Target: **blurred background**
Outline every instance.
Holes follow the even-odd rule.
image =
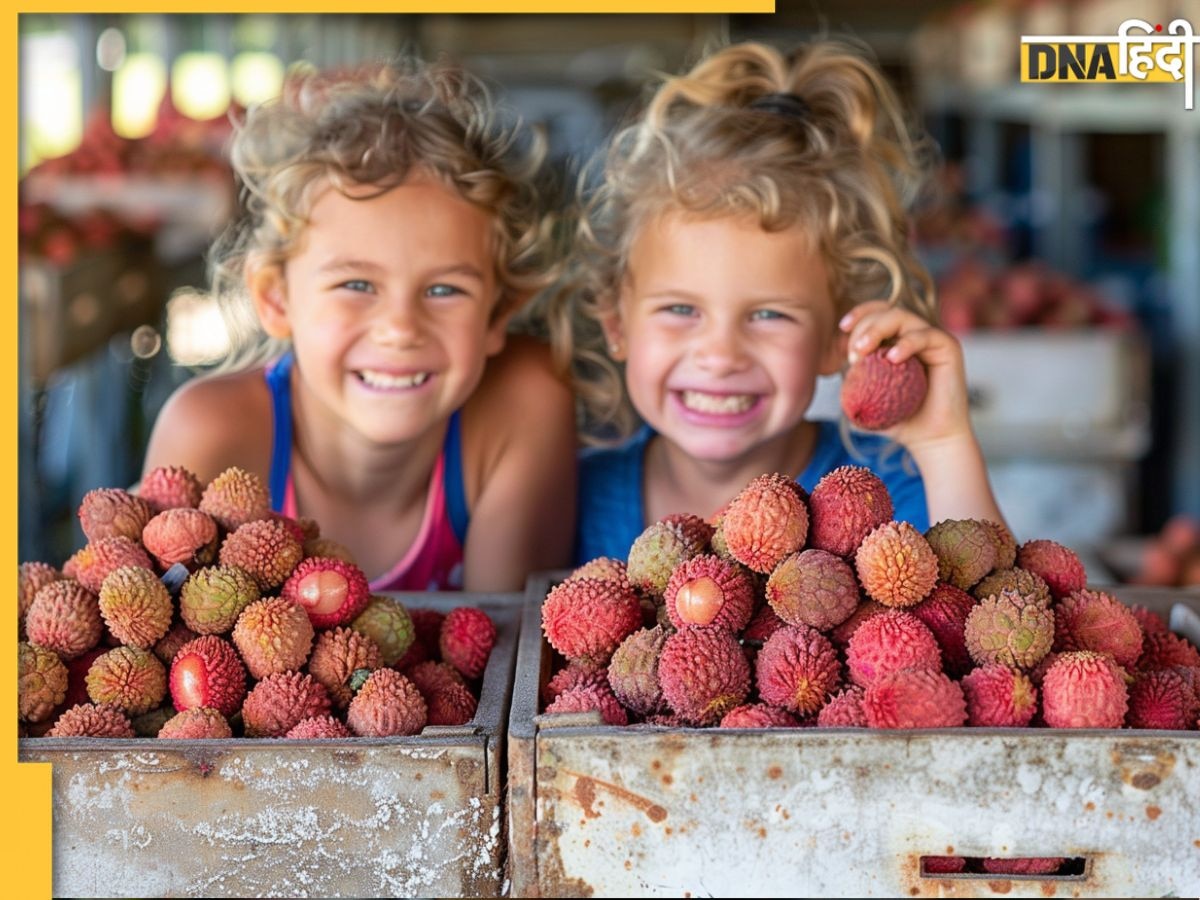
[[[943,163],[915,221],[921,254],[938,281],[944,324],[963,340],[975,422],[1002,507],[1018,539],[1052,538],[1079,550],[1094,582],[1200,583],[1200,110],[1185,111],[1182,84],[1034,86],[1017,81],[1020,35],[1113,34],[1125,18],[1186,19],[1200,30],[1200,0],[1000,0],[950,3],[870,1],[780,3],[775,15],[20,15],[20,558],[61,562],[84,542],[73,513],[88,489],[135,483],[153,419],[171,390],[220,361],[227,344],[220,316],[204,294],[206,249],[234,209],[236,197],[226,155],[232,112],[275,95],[291,70],[376,60],[409,48],[428,58],[445,53],[491,81],[506,103],[545,128],[561,186],[635,104],[652,73],[679,71],[715,41],[759,39],[784,48],[817,35],[848,37],[868,45],[940,150]],[[838,385],[832,380],[819,390],[812,415],[836,415]]]

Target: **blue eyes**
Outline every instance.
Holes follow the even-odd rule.
[[[449,284],[434,284],[428,288],[426,292],[428,296],[437,297],[450,297],[464,292],[459,288]]]
[[[780,320],[789,318],[783,314],[773,310],[767,309],[755,310],[751,315],[751,320],[763,321]]]
[[[466,294],[464,290],[453,285],[442,283],[437,283],[428,287],[425,291],[426,296],[436,298],[446,298]],[[350,279],[337,284],[338,289],[359,293],[375,293],[376,289],[373,282],[363,279]]]
[[[369,281],[358,279],[353,279],[341,283],[338,287],[357,292],[369,292],[373,291],[373,285]]]
[[[664,308],[665,311],[673,315],[685,316],[689,316],[693,315],[695,311],[695,307],[687,304],[673,304]]]
[[[749,317],[750,321],[790,321],[790,316],[771,309],[758,309],[750,313]],[[689,304],[671,304],[661,308],[661,311],[673,316],[688,317],[694,317],[697,313],[697,308]]]

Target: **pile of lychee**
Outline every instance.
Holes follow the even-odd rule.
[[[690,514],[670,515],[647,528],[632,545],[627,560],[593,559],[549,592],[542,607],[542,632],[561,659],[543,691],[545,713],[598,711],[607,724],[742,728],[805,727],[931,728],[961,726],[1192,729],[1200,727],[1200,652],[1152,612],[1087,587],[1084,567],[1074,552],[1050,540],[1033,540],[1018,547],[1005,526],[981,520],[942,520],[922,534],[910,524],[893,520],[893,506],[883,482],[866,468],[844,466],[823,477],[809,495],[788,476],[757,477],[709,522]]]
[[[322,536],[313,520],[287,518],[271,511],[266,485],[254,474],[231,467],[205,486],[185,468],[165,467],[149,472],[135,493],[106,488],[89,491],[77,512],[87,543],[59,569],[40,561],[19,565],[18,731],[21,736],[210,738],[247,737],[332,738],[418,734],[426,725],[459,725],[475,717],[480,682],[497,632],[486,612],[462,605],[446,614],[430,609],[407,609],[393,597],[371,595],[367,579],[343,546]]]

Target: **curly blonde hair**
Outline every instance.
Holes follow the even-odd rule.
[[[822,40],[785,55],[761,43],[743,43],[718,50],[682,76],[665,79],[638,118],[611,138],[596,188],[581,191],[572,260],[566,278],[547,303],[547,320],[558,363],[571,368],[582,405],[585,435],[592,426],[611,438],[627,436],[637,424],[617,365],[605,352],[600,322],[613,314],[633,243],[644,224],[670,210],[703,216],[753,215],[767,232],[802,226],[825,258],[839,317],[850,306],[871,299],[884,299],[913,310],[931,322],[937,320],[932,280],[909,246],[907,209],[915,200],[927,169],[929,146],[909,135],[897,98],[878,67],[851,46]]]
[[[548,255],[550,220],[542,208],[536,183],[546,151],[542,137],[515,120],[505,125],[484,83],[455,65],[408,59],[328,72],[307,71],[289,79],[278,99],[252,108],[235,128],[231,157],[240,188],[241,214],[215,244],[210,259],[211,285],[229,329],[232,349],[221,369],[245,368],[280,354],[287,343],[266,337],[244,289],[246,266],[280,264],[294,251],[320,189],[328,185],[345,193],[359,186],[374,187],[373,197],[401,184],[415,170],[430,172],[491,216],[500,299],[492,315],[512,313],[554,278]]]

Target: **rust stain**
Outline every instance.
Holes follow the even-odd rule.
[[[955,851],[953,845],[947,845],[945,855],[950,856],[955,855]]]
[[[1057,888],[1055,883],[1051,882],[1043,882],[1041,887],[1042,896],[1051,897],[1055,896]]]
[[[666,835],[670,835],[673,834],[673,830],[670,826],[666,826],[664,830]]]
[[[1146,816],[1152,821],[1156,820],[1161,815],[1162,811],[1160,807],[1153,805],[1148,805],[1146,808]]]
[[[656,770],[661,770],[662,766],[662,762],[658,759],[654,759],[651,764],[652,769]]]
[[[761,839],[765,839],[767,835],[767,832],[765,828],[760,826],[757,830],[758,835]]]
[[[413,775],[415,781],[420,781],[424,778],[423,777],[422,773],[418,772],[417,772]]]
[[[1095,808],[1095,804],[1090,801],[1085,804],[1085,809],[1092,812]]]
[[[445,798],[445,793],[441,791],[435,790],[430,790],[430,798],[433,800],[440,800]]]
[[[202,761],[197,764],[197,770],[201,777],[207,778],[213,770],[213,767],[211,763],[206,761]]]
[[[669,774],[663,774],[661,780],[664,785],[669,786],[673,783],[673,776]]]
[[[635,822],[631,827],[631,832],[634,837],[640,837],[642,834],[642,830],[640,825]]]
[[[1193,841],[1194,845],[1199,849],[1200,849],[1200,839],[1198,839]]]
[[[583,810],[586,818],[598,818],[600,814],[593,810],[592,805],[595,800],[595,784],[592,779],[580,776],[576,781],[574,789],[574,796]]]
[[[689,797],[690,802],[694,803],[699,802],[695,793],[691,793],[690,792]]]
[[[596,790],[599,788],[643,811],[650,820],[657,823],[666,819],[668,814],[665,808],[646,798],[617,785],[576,772],[563,769],[563,773],[576,777],[574,793],[587,816],[594,819],[600,815],[591,810],[592,803],[596,801]],[[600,800],[599,805],[605,805]]]
[[[781,809],[781,815],[784,820],[790,819],[790,812],[786,809]]]
[[[920,892],[920,888],[913,886],[915,887],[910,888],[909,892],[911,896],[918,896]]]
[[[632,861],[628,859],[624,862],[624,867],[626,871],[631,871],[632,867]]]
[[[1120,770],[1122,780],[1136,789],[1149,790],[1157,786],[1172,774],[1176,761],[1175,755],[1165,750],[1154,752],[1152,748],[1133,745],[1124,750],[1117,748],[1111,752],[1112,761]]]
[[[590,839],[585,839],[583,846],[586,847],[584,848],[590,847]]]
[[[780,766],[776,765],[772,765],[767,770],[767,776],[769,779],[776,780],[782,776],[782,770]]]
[[[850,832],[844,831],[842,835],[843,840],[847,841],[851,840],[852,836]]]
[[[1006,894],[1010,892],[1012,888],[1012,881],[989,881],[988,886],[993,892],[1001,894]]]
[[[1114,813],[1111,811],[1106,811],[1106,818],[1111,819],[1114,817]]]

